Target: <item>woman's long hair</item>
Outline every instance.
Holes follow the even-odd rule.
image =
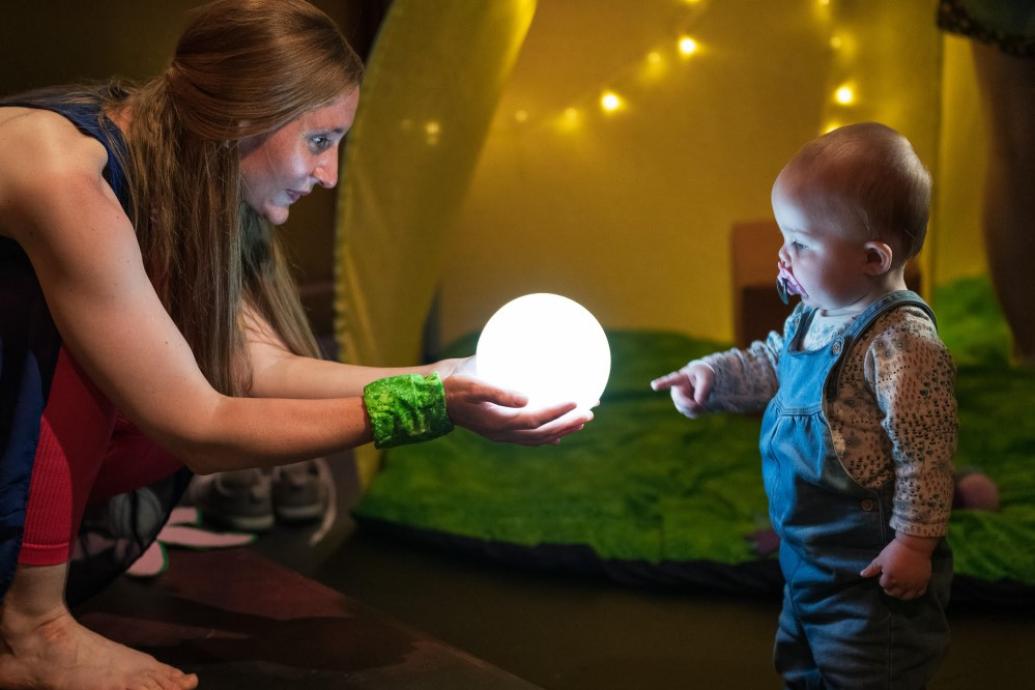
[[[300,115],[326,104],[360,83],[362,64],[328,16],[303,0],[217,0],[196,10],[178,43],[174,58],[165,73],[120,95],[118,87],[108,89],[108,110],[129,106],[126,166],[131,200],[131,213],[148,273],[165,307],[191,346],[202,371],[215,388],[230,395],[249,391],[251,372],[245,364],[242,307],[247,303],[263,315],[296,354],[315,355],[318,351],[273,227],[242,201],[238,142],[245,137],[272,132]]]

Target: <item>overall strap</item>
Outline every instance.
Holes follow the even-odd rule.
[[[904,306],[913,306],[921,309],[937,328],[937,322],[932,309],[917,293],[909,290],[900,290],[888,294],[870,305],[864,312],[854,319],[845,332],[833,342],[832,351],[839,356],[828,375],[826,386],[826,395],[828,400],[836,397],[838,390],[839,374],[843,364],[851,350],[881,316],[889,312]]]
[[[789,352],[801,351],[804,335],[806,334],[817,311],[815,308],[806,307],[800,303],[797,308],[802,312],[801,316],[797,320],[793,332],[789,333],[784,342],[784,352],[791,351]]]

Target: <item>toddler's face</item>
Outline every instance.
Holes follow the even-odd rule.
[[[852,237],[843,224],[830,213],[821,213],[799,195],[778,183],[773,192],[773,210],[785,242],[779,252],[780,267],[792,276],[800,289],[802,301],[809,306],[828,310],[848,308],[866,298],[869,288],[866,270],[867,252],[862,241]]]

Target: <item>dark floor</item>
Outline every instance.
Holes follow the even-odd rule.
[[[629,589],[601,581],[509,569],[358,531],[346,516],[316,550],[304,546],[304,533],[280,529],[257,543],[256,548],[340,592],[541,687],[553,690],[617,690],[685,687],[765,690],[781,687],[770,666],[771,641],[780,602],[774,599],[733,598],[706,592],[670,594]],[[955,607],[950,613],[953,632],[951,651],[930,690],[971,690],[988,688],[1035,689],[1035,611]],[[340,489],[339,509],[344,515],[359,495],[348,461],[341,458],[334,470]]]
[[[781,687],[768,662],[779,605],[779,601],[740,599],[704,594],[665,595],[625,589],[603,583],[508,571],[362,535],[355,536],[315,574],[322,582],[542,687],[554,690],[615,690],[633,688],[691,688],[760,689]],[[950,653],[930,690],[966,690],[1035,688],[1035,619],[1032,612],[984,611],[952,610],[953,641]]]
[[[630,589],[603,581],[504,568],[357,530],[348,515],[359,494],[351,462],[345,457],[333,458],[337,518],[328,527],[276,528],[243,551],[202,553],[170,551],[171,570],[153,582],[122,579],[81,612],[89,626],[201,675],[203,688],[332,690],[343,688],[395,689],[594,690],[693,688],[730,690],[780,688],[768,658],[779,602],[774,599],[738,598],[706,592],[662,593]],[[1035,611],[957,608],[951,610],[953,647],[930,690],[1035,689]]]

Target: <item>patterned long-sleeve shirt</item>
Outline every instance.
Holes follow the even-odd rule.
[[[882,315],[853,346],[841,368],[836,398],[826,400],[825,409],[834,450],[847,473],[862,487],[878,489],[894,481],[893,514],[889,525],[898,532],[921,537],[940,537],[947,533],[954,486],[952,459],[956,449],[957,419],[954,393],[955,367],[931,320],[917,307],[904,306]],[[800,306],[787,318],[783,333],[771,332],[765,341],[756,341],[744,350],[734,349],[700,359],[717,373],[707,408],[714,411],[751,412],[762,410],[778,390],[777,367],[786,334],[796,329],[804,312]],[[825,346],[845,329],[855,315],[837,316],[817,312],[801,345],[809,351]]]

